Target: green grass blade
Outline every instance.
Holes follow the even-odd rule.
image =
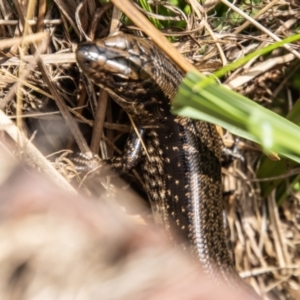
[[[239,94],[211,81],[200,89],[201,83],[203,76],[195,72],[189,72],[181,84],[179,91],[172,104],[172,112],[179,115],[200,119],[219,125],[238,135],[260,144],[267,154],[273,151],[300,163],[300,127],[293,123]]]

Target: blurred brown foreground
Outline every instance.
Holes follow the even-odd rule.
[[[60,190],[40,174],[28,170],[21,165],[13,169],[0,188],[0,299],[108,299],[156,299],[172,300],[181,299],[252,299],[240,291],[234,291],[210,281],[202,275],[194,261],[169,245],[154,227],[140,224],[131,217],[126,215],[119,207],[84,199],[79,196],[71,195]]]

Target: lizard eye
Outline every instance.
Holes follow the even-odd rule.
[[[84,65],[86,66],[90,66],[91,61],[89,59],[85,59],[83,62]]]

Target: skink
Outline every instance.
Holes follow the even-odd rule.
[[[187,246],[199,261],[204,272],[209,276],[217,281],[224,281],[234,286],[244,286],[255,299],[256,295],[240,278],[235,269],[226,244],[223,221],[223,209],[221,185],[221,165],[220,161],[222,143],[214,125],[201,121],[197,121],[172,115],[170,109],[171,101],[175,94],[183,77],[182,73],[172,61],[150,40],[122,33],[118,33],[105,39],[84,43],[78,46],[76,53],[77,62],[83,73],[95,83],[105,89],[124,110],[132,117],[145,143],[144,149],[137,134],[133,131],[126,149],[127,161],[121,159],[119,167],[125,171],[140,162],[146,189],[151,205],[155,221],[163,225],[170,239],[174,236],[174,232],[187,241]]]

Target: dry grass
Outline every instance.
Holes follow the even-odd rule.
[[[91,37],[104,37],[121,24],[117,17],[111,24],[111,16],[118,17],[120,13],[115,9],[112,15],[111,4],[102,7],[95,1],[86,1],[81,7],[76,0],[57,0],[47,6],[45,1],[28,1],[27,6],[21,6],[18,1],[3,0],[0,6],[0,69],[0,107],[6,113],[1,115],[0,124],[7,135],[1,135],[8,150],[16,155],[30,160],[33,165],[67,189],[71,189],[67,181],[81,180],[62,151],[80,151],[88,154],[98,153],[100,144],[102,156],[110,156],[124,133],[129,129],[127,118],[97,88],[83,78],[75,64],[74,49],[83,40],[82,31]],[[229,169],[224,170],[224,191],[234,191],[228,198],[228,216],[231,233],[230,237],[235,251],[236,265],[241,274],[259,291],[263,294],[273,289],[280,299],[300,299],[299,286],[299,194],[287,183],[287,199],[281,207],[277,208],[275,191],[265,198],[261,198],[260,183],[255,179],[261,152],[247,141],[241,141],[236,144],[245,160],[236,160]],[[236,6],[253,18],[246,21],[239,13],[227,8],[228,2],[208,1],[203,5],[191,0],[192,13],[187,16],[177,9],[175,15],[168,18],[174,21],[186,19],[186,26],[181,28],[171,27],[163,30],[164,35],[177,37],[174,46],[200,71],[210,73],[248,53],[266,46],[275,40],[282,39],[296,33],[299,28],[300,8],[297,2],[274,0],[270,2],[237,2]],[[288,47],[275,50],[270,55],[253,59],[224,78],[224,83],[261,104],[285,115],[300,96],[295,84],[299,79],[298,44],[293,44]],[[123,1],[113,1],[121,7],[125,6],[133,14],[131,18],[156,42],[163,41],[157,32],[140,18],[135,19],[136,13]],[[193,67],[171,50],[170,54],[185,71]],[[234,139],[229,133],[223,136],[225,145],[232,146]],[[50,154],[56,168],[63,176],[57,173],[44,157]],[[85,185],[85,191],[93,191],[98,182],[91,187]],[[41,153],[28,143],[32,140]],[[10,117],[22,133],[6,118]],[[137,27],[130,25],[127,30],[135,31]],[[163,42],[160,46],[172,49]],[[81,78],[84,84],[80,85]]]

